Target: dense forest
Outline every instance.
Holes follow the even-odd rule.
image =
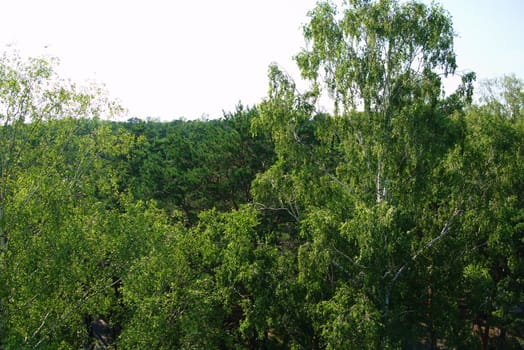
[[[298,91],[294,79],[276,65],[269,66],[269,93],[257,106],[239,106],[219,119],[163,122],[136,119],[117,121],[124,111],[98,88],[78,86],[56,75],[56,61],[39,58],[25,59],[11,52],[2,55],[0,68],[0,349],[524,349],[524,82],[513,74],[483,82],[474,93],[475,73],[467,73],[454,93],[444,94],[443,77],[457,73],[451,17],[442,7],[414,2],[350,0],[338,6],[322,1],[311,11],[304,29],[305,47],[294,57],[304,79],[310,83],[306,91]],[[333,101],[332,113],[318,108],[320,98]]]

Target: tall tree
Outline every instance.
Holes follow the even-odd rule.
[[[392,0],[368,1],[352,0],[346,2],[346,6],[340,11],[332,3],[324,2],[309,12],[310,20],[303,28],[307,46],[295,57],[303,77],[313,82],[316,89],[325,89],[334,102],[335,114],[358,120],[349,120],[352,136],[359,144],[359,152],[368,160],[373,171],[377,202],[385,199],[393,177],[391,166],[395,134],[402,135],[408,125],[412,125],[413,111],[421,105],[435,104],[440,94],[440,74],[453,73],[456,67],[453,40],[454,33],[449,15],[440,7],[435,5],[427,6],[418,2],[401,3]],[[365,114],[359,119],[353,116],[357,109]]]
[[[0,247],[0,279],[1,345],[7,349],[22,348],[79,348],[87,343],[89,336],[85,317],[105,315],[115,303],[115,286],[135,247],[148,247],[141,242],[124,253],[124,229],[118,226],[118,220],[135,206],[118,193],[120,173],[114,162],[127,153],[130,139],[125,135],[114,135],[107,124],[98,121],[99,117],[118,113],[119,107],[110,102],[97,88],[79,88],[57,76],[54,71],[54,63],[41,59],[23,60],[15,55],[5,55],[0,63],[0,172],[0,229],[2,241]],[[106,222],[103,217],[112,211],[114,222]]]
[[[466,115],[467,127],[465,138],[460,152],[451,157],[450,171],[459,174],[463,188],[459,195],[464,204],[465,215],[461,234],[464,238],[463,273],[463,305],[468,325],[473,324],[478,336],[469,346],[476,345],[483,349],[494,348],[518,348],[524,344],[524,340],[520,335],[524,330],[522,306],[524,302],[522,291],[523,285],[524,260],[522,255],[524,234],[524,177],[524,132],[524,114],[522,108],[524,104],[523,82],[512,75],[484,82],[482,104],[468,110]]]
[[[331,3],[321,2],[309,14],[311,20],[303,27],[307,46],[295,58],[304,78],[311,82],[311,89],[303,94],[297,93],[294,81],[275,66],[270,67],[270,96],[260,104],[261,116],[253,122],[256,127],[269,129],[275,142],[277,161],[269,171],[257,177],[254,189],[256,199],[266,203],[262,208],[287,212],[296,223],[293,227],[298,234],[299,281],[307,291],[305,304],[322,345],[331,348],[346,346],[363,347],[359,339],[365,339],[368,347],[391,347],[399,344],[410,345],[425,337],[435,348],[438,337],[452,333],[452,325],[437,313],[438,304],[451,299],[456,291],[450,283],[462,271],[444,263],[447,255],[459,254],[460,246],[445,239],[456,226],[463,212],[460,202],[439,191],[438,169],[448,153],[461,138],[464,124],[460,111],[470,99],[472,76],[468,76],[453,98],[442,100],[441,77],[456,69],[451,18],[441,7],[412,1],[345,1],[340,9]],[[315,111],[315,106],[323,91],[334,101],[334,117],[328,117]],[[454,303],[445,304],[453,315]],[[343,314],[349,306],[354,312]]]

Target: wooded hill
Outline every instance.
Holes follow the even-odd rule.
[[[451,19],[441,7],[411,2],[353,0],[342,7],[320,2],[310,13],[310,21],[303,27],[307,46],[295,58],[303,77],[312,83],[307,91],[298,93],[293,79],[275,65],[270,66],[268,96],[255,107],[241,106],[217,120],[159,122],[130,119],[126,122],[109,121],[105,118],[121,114],[121,109],[96,88],[79,87],[56,76],[54,63],[43,59],[24,60],[14,54],[3,55],[0,67],[0,349],[415,349],[521,349],[524,343],[524,82],[511,75],[485,82],[473,101],[474,73],[465,74],[455,94],[443,95],[442,76],[456,72]],[[316,109],[322,93],[333,100],[333,114]]]

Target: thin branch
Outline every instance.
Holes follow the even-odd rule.
[[[298,222],[299,220],[298,208],[295,205],[293,209],[293,204],[289,204],[291,208],[285,207],[270,207],[258,202],[254,204],[257,210],[262,211],[284,211],[288,213],[294,220]],[[292,210],[295,209],[296,213]]]
[[[349,256],[340,250],[335,247],[332,247],[333,251],[337,253],[348,260],[349,262],[358,267],[363,269],[367,269],[368,268],[364,266],[357,263],[354,258],[349,257]]]
[[[34,349],[38,348],[41,343],[45,340],[45,338],[41,338],[33,347],[33,349]]]
[[[451,230],[452,224],[455,218],[463,213],[463,211],[459,209],[455,209],[454,213],[452,215],[448,220],[437,237],[434,238],[424,246],[407,262],[398,270],[391,282],[392,286],[405,270],[407,266],[411,261],[415,261],[423,252],[430,248],[436,243],[445,237],[449,232]]]
[[[51,312],[47,312],[47,313],[44,317],[40,325],[33,333],[30,339],[31,339],[35,338],[37,334],[41,331],[45,324],[48,317],[50,313]],[[38,342],[37,345],[39,344]]]

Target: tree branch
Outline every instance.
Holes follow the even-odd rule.
[[[452,226],[452,224],[455,218],[463,213],[463,211],[459,209],[455,209],[452,215],[445,224],[438,236],[434,238],[424,246],[420,249],[417,252],[414,256],[412,256],[411,260],[405,263],[397,272],[391,282],[392,286],[403,272],[406,268],[410,261],[414,261],[425,251],[430,248],[436,243],[445,237],[449,232]]]
[[[51,312],[47,312],[47,313],[44,317],[40,325],[33,333],[30,339],[30,340],[36,337],[36,336],[42,329],[43,328],[50,313]],[[38,342],[36,346],[35,344],[35,347],[38,346],[39,343]]]

